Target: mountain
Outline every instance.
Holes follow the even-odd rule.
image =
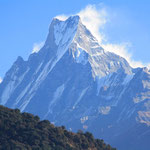
[[[39,52],[30,55],[27,61],[24,61],[22,57],[18,57],[8,72],[0,85],[0,104],[12,108],[19,108],[22,112],[26,111],[40,116],[41,119],[46,119],[50,120],[57,125],[65,125],[69,130],[76,131],[79,129],[90,131],[97,137],[102,138],[109,143],[121,150],[146,150],[150,145],[147,138],[150,137],[150,71],[146,68],[132,68],[125,59],[113,53],[107,51],[103,49],[96,39],[87,28],[83,25],[79,16],[72,16],[67,19],[68,20],[62,21],[56,18],[53,19],[49,29],[49,33],[44,45]]]
[[[0,134],[1,132],[0,141],[0,150],[18,150],[16,149],[23,150],[116,150],[115,148],[111,148],[111,146],[106,144],[105,144],[103,140],[95,139],[94,138],[92,134],[88,132],[84,133],[80,131],[78,133],[68,132],[65,128],[64,126],[60,127],[56,127],[47,120],[40,121],[39,117],[28,113],[23,113],[21,114],[19,109],[9,109],[5,107],[1,106],[0,107]]]

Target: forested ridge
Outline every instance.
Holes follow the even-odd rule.
[[[104,141],[99,139],[94,139],[94,138],[92,134],[88,132],[84,133],[81,130],[77,133],[70,132],[66,130],[64,126],[58,127],[56,127],[47,120],[40,121],[39,117],[33,115],[29,113],[21,113],[19,109],[10,109],[3,106],[0,106],[0,150],[116,150],[115,148],[111,148],[111,146],[104,143]]]

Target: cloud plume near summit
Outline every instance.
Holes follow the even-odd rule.
[[[114,53],[120,55],[120,56],[125,58],[133,68],[140,67],[145,67],[143,66],[149,67],[150,65],[150,63],[143,63],[142,61],[138,61],[133,59],[133,53],[130,49],[132,48],[132,43],[124,41],[120,43],[110,43],[107,37],[103,31],[104,27],[105,29],[106,24],[111,23],[111,14],[108,13],[107,9],[104,5],[100,4],[98,6],[94,5],[88,5],[83,9],[79,12],[75,14],[71,14],[67,15],[63,14],[55,17],[61,20],[65,20],[71,15],[79,15],[83,24],[86,26],[97,39],[103,48],[106,50]]]
[[[0,77],[0,83],[1,83],[3,79]]]

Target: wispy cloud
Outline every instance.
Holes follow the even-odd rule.
[[[108,41],[106,36],[104,32],[103,34],[103,29],[104,29],[107,23],[111,23],[111,14],[108,14],[108,12],[104,5],[100,4],[101,5],[89,5],[87,6],[79,12],[76,14],[80,16],[82,22],[91,32],[98,40],[104,49],[111,52],[115,53],[125,58],[129,63],[132,67],[143,67],[145,66],[150,67],[150,63],[145,64],[141,61],[137,61],[133,59],[133,55],[134,55],[131,51],[132,43],[127,42],[117,43],[113,44]],[[63,15],[65,14],[57,16],[58,19],[65,20],[70,16],[68,15]],[[74,15],[76,15],[75,13]]]
[[[105,37],[105,36],[101,31],[102,28],[104,28],[104,26],[107,22],[108,21],[108,17],[107,12],[105,8],[100,7],[100,5],[96,7],[95,5],[88,5],[85,9],[81,10],[78,14],[79,15],[81,19],[83,24],[87,25],[86,26],[98,40],[101,44],[102,42],[102,41],[106,40]]]
[[[63,15],[59,15],[54,18],[56,18],[60,20],[64,21],[70,16],[66,15],[62,14]]]
[[[0,76],[0,84],[3,80]]]
[[[120,56],[125,58],[133,68],[140,67],[145,67],[145,66],[149,68],[150,66],[150,64],[148,63],[143,63],[140,61],[134,61],[136,60],[132,59],[133,55],[133,53],[129,52],[129,51],[132,46],[132,44],[130,43],[125,43],[115,44],[111,44],[107,43],[109,44],[102,44],[103,48],[108,51],[112,52]]]
[[[126,43],[112,44],[108,43],[106,44],[102,44],[102,47],[107,51],[109,51],[114,53],[126,59],[133,68],[140,67],[144,67],[144,63],[143,65],[142,62],[133,60],[132,57],[133,54],[130,52],[129,53],[129,49],[132,47],[131,43]]]
[[[137,61],[133,59],[133,54],[130,49],[131,49],[132,45],[132,43],[126,42],[121,43],[117,43],[113,44],[108,41],[106,36],[105,35],[102,31],[103,31],[103,29],[107,23],[111,23],[111,14],[108,14],[107,10],[104,5],[100,7],[98,5],[98,7],[94,5],[88,5],[87,7],[82,10],[78,13],[81,18],[82,21],[93,34],[99,41],[103,48],[108,51],[115,53],[123,57],[128,61],[131,66],[135,68],[138,67],[150,66],[149,63],[145,64],[141,61]]]
[[[43,47],[44,43],[45,42],[38,42],[40,43],[35,43],[33,44],[33,48],[32,53],[38,53],[41,48]]]
[[[97,39],[100,43],[105,40],[105,35],[101,32],[100,31],[104,26],[108,20],[107,13],[106,9],[100,5],[97,6],[97,7],[94,5],[87,5],[86,7],[76,14],[72,14],[66,15],[64,14],[56,16],[59,20],[65,21],[69,16],[74,15],[79,15],[81,19],[83,24],[86,25],[86,26],[92,33]]]

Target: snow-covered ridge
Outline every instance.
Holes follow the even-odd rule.
[[[56,45],[63,45],[67,43],[69,39],[72,39],[73,38],[78,27],[79,20],[80,20],[79,16],[72,16],[67,19],[68,20],[63,21],[59,20],[56,18],[53,19],[54,22],[55,20],[54,29],[54,33],[55,41]]]

